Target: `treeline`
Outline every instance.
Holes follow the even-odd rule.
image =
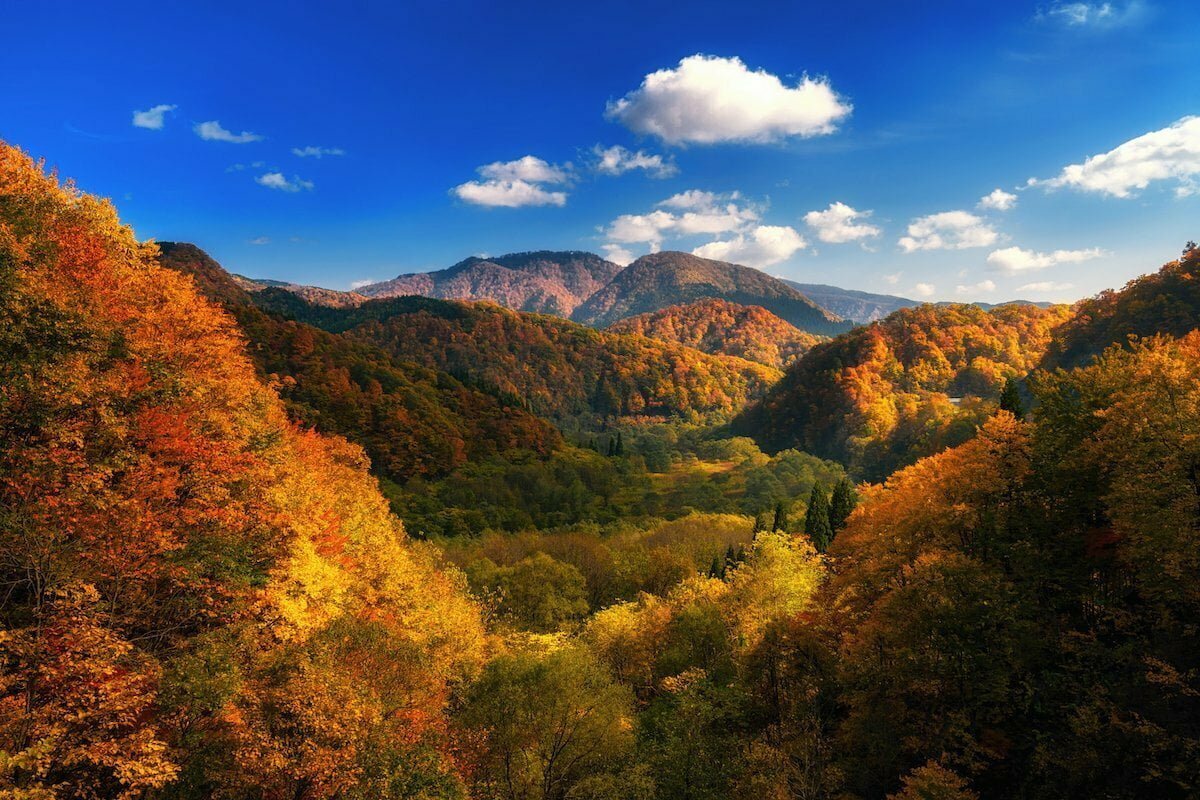
[[[253,295],[261,307],[386,350],[392,357],[449,373],[469,385],[483,387],[500,396],[520,398],[532,412],[558,421],[618,417],[676,418],[694,421],[730,417],[750,399],[762,396],[781,374],[770,367],[727,356],[708,355],[693,349],[642,337],[603,332],[551,316],[515,312],[493,304],[453,302],[420,297],[405,297],[371,301],[351,310],[311,306],[286,290],[268,289]]]
[[[858,477],[876,481],[923,456],[966,441],[994,409],[1007,378],[1020,378],[1040,363],[1055,330],[1072,315],[1066,305],[1047,308],[1012,303],[986,311],[972,305],[921,306],[898,311],[883,319],[815,347],[796,363],[762,401],[746,410],[733,424],[734,431],[754,437],[767,450],[793,447],[842,462]]]

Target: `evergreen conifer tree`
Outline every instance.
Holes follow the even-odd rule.
[[[819,552],[824,553],[833,537],[833,531],[830,521],[830,505],[828,497],[819,484],[814,484],[809,503],[805,521],[805,532]]]
[[[849,516],[857,504],[857,497],[852,484],[848,479],[842,478],[835,487],[830,503],[830,525],[834,535],[844,527]]]
[[[1016,419],[1024,419],[1025,411],[1016,380],[1011,377],[1007,379],[1000,396],[1000,409],[1010,412]]]

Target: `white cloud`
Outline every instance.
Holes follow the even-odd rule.
[[[266,236],[259,236],[249,240],[248,243],[252,245],[265,245],[270,243],[270,238]]]
[[[291,193],[296,193],[302,191],[312,190],[315,185],[311,182],[294,175],[290,181],[280,172],[269,172],[255,178],[256,183],[265,187]]]
[[[1024,272],[1043,269],[1066,263],[1078,263],[1105,256],[1106,252],[1099,248],[1076,250],[1057,250],[1050,253],[1041,253],[1014,246],[993,251],[987,257],[988,264],[1006,274],[1013,275]]]
[[[677,174],[678,170],[675,164],[661,155],[647,153],[641,150],[635,152],[619,145],[605,148],[597,144],[593,149],[593,153],[596,158],[594,169],[599,173],[616,176],[634,170],[641,169],[657,178],[665,178]]]
[[[1123,143],[1111,151],[1088,157],[1082,164],[1067,165],[1057,177],[1045,180],[1030,179],[1028,184],[1054,188],[1066,187],[1124,198],[1130,196],[1133,190],[1145,189],[1152,181],[1173,180],[1179,181],[1178,195],[1185,196],[1192,191],[1192,180],[1200,174],[1200,116],[1187,116],[1162,129],[1147,133]]]
[[[861,221],[870,216],[872,211],[859,211],[841,202],[834,202],[824,211],[811,211],[804,215],[804,222],[816,231],[817,239],[827,243],[843,243],[878,236],[881,232],[880,228]]]
[[[1017,291],[1023,292],[1027,291],[1036,292],[1055,292],[1068,290],[1073,288],[1073,284],[1067,283],[1047,281],[1028,283],[1018,287]]]
[[[142,111],[135,110],[132,115],[132,126],[154,130],[161,130],[164,126],[164,118],[166,113],[176,110],[177,106],[169,104],[159,104],[149,109]]]
[[[912,293],[920,297],[931,297],[936,292],[936,288],[933,284],[925,283],[916,283],[912,290]]]
[[[1005,191],[997,187],[990,193],[981,198],[977,205],[978,208],[984,210],[1007,211],[1014,207],[1018,199],[1016,195]]]
[[[956,286],[956,293],[962,295],[973,295],[994,292],[997,288],[994,281],[986,279],[976,284],[970,285],[961,285]]]
[[[653,250],[658,250],[666,237],[706,234],[713,235],[743,230],[760,220],[759,211],[754,205],[738,203],[739,193],[719,194],[698,190],[690,190],[675,195],[657,204],[660,208],[646,214],[628,214],[617,217],[604,231],[608,239],[618,243],[648,243]],[[663,206],[682,213],[661,210]]]
[[[702,257],[731,262],[760,269],[783,261],[808,245],[805,239],[791,226],[772,226],[762,225],[728,240],[711,242],[692,250],[693,254]]]
[[[542,159],[531,155],[527,155],[522,158],[506,162],[494,162],[478,168],[480,175],[489,180],[500,181],[522,181],[530,183],[544,183],[559,184],[568,182],[570,178],[570,165],[562,166],[551,164]]]
[[[917,218],[908,226],[907,235],[898,242],[903,251],[909,253],[921,250],[960,249],[989,246],[995,243],[999,237],[996,231],[981,217],[962,210],[954,210]]]
[[[483,206],[515,208],[529,206],[566,205],[567,193],[559,191],[548,191],[539,186],[523,180],[490,180],[484,182],[472,181],[459,185],[452,190],[455,195],[466,202]]]
[[[214,120],[195,124],[194,129],[195,133],[202,139],[210,141],[220,141],[232,143],[248,143],[263,140],[263,136],[246,131],[236,134],[224,128],[218,121]]]
[[[518,159],[506,162],[495,162],[481,166],[477,170],[484,180],[467,182],[452,188],[452,193],[465,202],[491,207],[564,206],[568,196],[566,192],[548,190],[541,184],[564,184],[570,182],[572,175],[570,164],[562,166],[551,164],[535,156],[528,155]]]
[[[353,291],[364,287],[370,285],[376,281],[369,279],[363,279],[351,282],[349,285],[350,290]]]
[[[681,60],[676,68],[659,70],[646,76],[639,88],[608,104],[605,117],[618,121],[637,133],[654,135],[669,143],[768,142],[791,136],[809,137],[833,133],[838,123],[852,111],[851,105],[838,96],[826,80],[804,77],[793,87],[786,86],[778,77],[763,70],[752,71],[738,58],[724,58],[697,54]]]
[[[605,251],[608,260],[621,266],[626,266],[636,258],[631,251],[621,245],[615,244],[605,244],[601,249]]]
[[[1137,0],[1132,0],[1124,4],[1109,2],[1055,2],[1048,9],[1040,10],[1037,17],[1042,20],[1050,21],[1070,28],[1109,29],[1123,26],[1137,21],[1142,15],[1144,8],[1142,3]]]
[[[885,275],[882,278],[885,283],[893,286],[898,284],[903,274],[902,271]]]
[[[306,157],[321,158],[327,156],[344,156],[345,152],[342,148],[333,147],[307,146],[302,148],[298,147],[293,147],[291,152],[297,157],[308,158]]]

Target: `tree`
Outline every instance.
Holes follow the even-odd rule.
[[[1014,378],[1009,377],[1005,383],[999,399],[999,406],[1001,410],[1009,412],[1017,419],[1024,419],[1025,411],[1017,382]]]
[[[502,656],[491,663],[469,693],[458,719],[473,762],[474,796],[500,798],[504,800],[565,800],[582,782],[619,773],[632,747],[631,692],[613,681],[606,668],[582,647],[569,647],[541,655],[529,653]]]
[[[831,512],[829,499],[824,490],[819,484],[814,484],[810,497],[805,520],[805,533],[809,538],[818,552],[824,553],[833,539],[834,531],[831,524]]]
[[[857,504],[857,496],[852,483],[847,479],[843,478],[835,486],[830,503],[830,522],[833,535],[844,528],[847,520]]]
[[[788,525],[787,510],[784,503],[780,502],[775,505],[774,517],[771,530],[774,531],[785,531]]]
[[[623,456],[625,452],[623,441],[622,433],[618,431],[615,445],[614,454],[619,457]]]

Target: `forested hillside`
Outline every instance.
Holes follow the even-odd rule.
[[[979,424],[994,410],[1007,378],[1021,378],[1038,363],[1049,345],[1054,329],[1071,315],[1066,306],[1045,309],[1023,305],[1005,305],[987,312],[973,305],[926,305],[896,312],[882,320],[815,347],[796,363],[765,399],[747,411],[733,424],[736,431],[752,436],[767,450],[795,447],[846,463],[859,477],[881,480],[897,467],[970,438]]]
[[[799,329],[812,334],[834,334],[850,329],[850,324],[824,309],[784,282],[758,270],[679,252],[665,251],[644,256],[636,260],[576,309],[572,318],[591,325],[605,326],[625,318],[707,298],[720,299],[742,305],[761,306]]]
[[[744,306],[717,299],[707,299],[625,319],[611,325],[608,330],[620,333],[633,333],[693,347],[707,353],[732,355],[780,369],[787,367],[823,338],[801,331],[760,306]]]
[[[254,296],[264,308],[380,348],[397,358],[449,373],[464,382],[523,402],[531,411],[554,418],[636,416],[699,419],[731,415],[751,399],[760,396],[779,378],[779,371],[738,358],[708,355],[690,348],[631,335],[602,332],[552,316],[519,313],[495,305],[458,303],[415,296],[375,301],[348,310],[313,306],[282,290],[266,290]]]
[[[1166,264],[1158,271],[1130,281],[1123,289],[1106,291],[1079,304],[1074,315],[1059,331],[1046,354],[1043,364],[1045,368],[1081,366],[1115,343],[1125,343],[1132,337],[1145,337],[1163,333],[1180,336],[1200,326],[1200,249],[1190,242],[1179,259]]]
[[[255,295],[245,291],[214,261],[193,245],[164,243],[160,247],[162,265],[193,276],[202,292],[225,307],[236,319],[249,344],[248,351],[262,377],[273,384],[295,421],[323,432],[340,434],[365,447],[376,473],[395,481],[445,475],[468,461],[520,448],[545,455],[562,441],[552,426],[528,412],[518,399],[505,399],[466,385],[446,373],[396,358],[370,343],[356,341],[263,310],[254,305]]]
[[[447,727],[448,693],[480,668],[484,653],[481,619],[456,572],[438,567],[432,553],[409,544],[369,476],[361,449],[293,426],[274,392],[258,382],[232,318],[197,294],[191,280],[156,264],[157,247],[138,243],[108,204],[59,186],[19,150],[0,146],[0,581],[0,793],[16,798],[411,796],[418,791],[455,792],[460,780]]]
[[[441,800],[935,800],[1197,797],[1200,781],[1200,330],[1193,330],[1195,252],[1122,290],[1069,307],[921,305],[811,347],[786,372],[635,333],[606,332],[494,305],[405,297],[330,308],[275,286],[249,291],[193,245],[139,243],[108,204],[63,185],[18,150],[0,145],[0,778],[0,797],[16,799]],[[712,299],[624,325],[718,349],[764,344],[785,330],[756,310]],[[768,449],[717,424],[743,409],[734,426],[755,432]]]

